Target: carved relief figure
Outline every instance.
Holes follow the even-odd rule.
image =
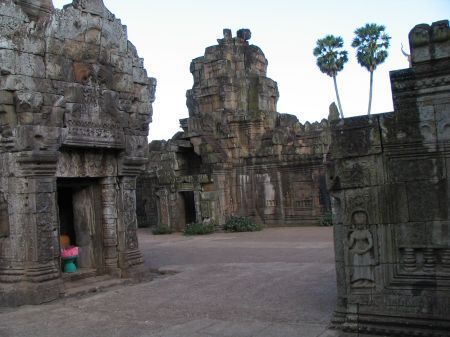
[[[359,288],[372,287],[374,284],[374,278],[372,266],[375,265],[371,254],[374,246],[372,234],[367,227],[368,225],[367,213],[364,211],[355,211],[352,216],[352,225],[354,226],[354,230],[349,234],[348,245],[349,251],[351,258],[352,268],[350,278],[351,286],[355,288]]]

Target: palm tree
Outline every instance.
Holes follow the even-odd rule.
[[[376,70],[377,66],[385,61],[388,55],[387,50],[390,44],[391,37],[385,33],[385,27],[382,25],[372,24],[368,24],[355,30],[355,38],[353,39],[352,46],[357,49],[357,59],[359,64],[367,69],[370,73],[370,87],[369,96],[368,115],[371,115],[372,94],[373,88],[373,72]]]
[[[317,41],[316,46],[313,51],[313,55],[317,57],[317,65],[322,72],[333,78],[336,96],[339,108],[341,118],[343,119],[344,117],[338,90],[336,76],[339,71],[343,70],[344,65],[348,60],[348,55],[347,51],[343,50],[343,40],[341,36],[336,37],[332,35],[328,35],[323,38],[318,40]]]

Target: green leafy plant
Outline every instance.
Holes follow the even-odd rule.
[[[259,224],[253,223],[250,219],[243,217],[231,216],[227,221],[224,226],[224,230],[228,232],[246,232],[259,231],[263,229],[263,226]]]
[[[328,35],[323,38],[318,40],[312,54],[317,57],[317,65],[322,72],[333,78],[334,85],[341,118],[344,118],[342,107],[339,94],[336,77],[338,73],[343,70],[345,64],[348,60],[348,52],[343,49],[344,42],[341,36]]]
[[[352,42],[352,47],[356,48],[357,54],[356,53],[358,63],[369,71],[370,75],[369,101],[368,110],[368,115],[371,115],[371,110],[373,86],[373,74],[377,67],[385,61],[388,56],[388,52],[387,51],[389,47],[391,37],[385,33],[385,27],[382,25],[373,24],[368,24],[355,30],[355,36]]]
[[[163,224],[156,227],[152,228],[152,234],[155,235],[171,234],[173,232],[171,228],[166,225]]]
[[[215,230],[215,223],[211,221],[212,222],[205,223],[207,222],[201,223],[191,223],[187,224],[184,230],[184,235],[204,235],[213,233]]]
[[[319,225],[322,226],[331,226],[333,225],[332,220],[332,213],[331,211],[327,211],[323,213],[319,221]]]

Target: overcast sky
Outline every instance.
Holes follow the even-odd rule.
[[[260,46],[269,62],[268,76],[279,83],[280,98],[278,104],[278,112],[295,114],[301,122],[320,120],[327,117],[329,104],[336,100],[332,79],[319,71],[312,51],[317,40],[327,34],[341,35],[349,52],[349,61],[337,78],[344,112],[348,117],[367,113],[369,78],[369,73],[356,62],[354,49],[350,46],[354,30],[366,23],[383,24],[392,38],[388,60],[376,70],[374,78],[374,95],[372,109],[373,113],[392,111],[392,100],[388,71],[409,67],[407,61],[400,51],[402,42],[408,52],[408,32],[417,24],[449,19],[450,13],[450,0],[379,0],[375,1],[335,0],[308,1],[298,0],[227,0],[223,1],[209,0],[162,0],[158,1],[140,0],[104,0],[105,5],[128,27],[128,38],[137,48],[139,55],[145,59],[145,66],[150,76],[157,78],[158,84],[149,139],[167,139],[180,129],[178,119],[188,117],[185,95],[186,90],[192,87],[193,80],[189,70],[190,60],[203,55],[206,47],[216,44],[216,39],[221,38],[223,28],[232,28],[234,36],[238,28],[249,28],[252,32],[250,43]],[[63,0],[53,0],[54,5],[59,8],[71,1]]]

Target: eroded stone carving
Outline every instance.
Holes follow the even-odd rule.
[[[368,229],[367,213],[363,211],[355,211],[352,216],[352,224],[353,228],[350,232],[348,242],[348,247],[351,258],[351,263],[352,269],[350,273],[350,282],[352,287],[359,288],[374,287],[374,276],[372,267],[374,263],[372,255],[373,254],[374,242],[372,234],[369,228]]]

